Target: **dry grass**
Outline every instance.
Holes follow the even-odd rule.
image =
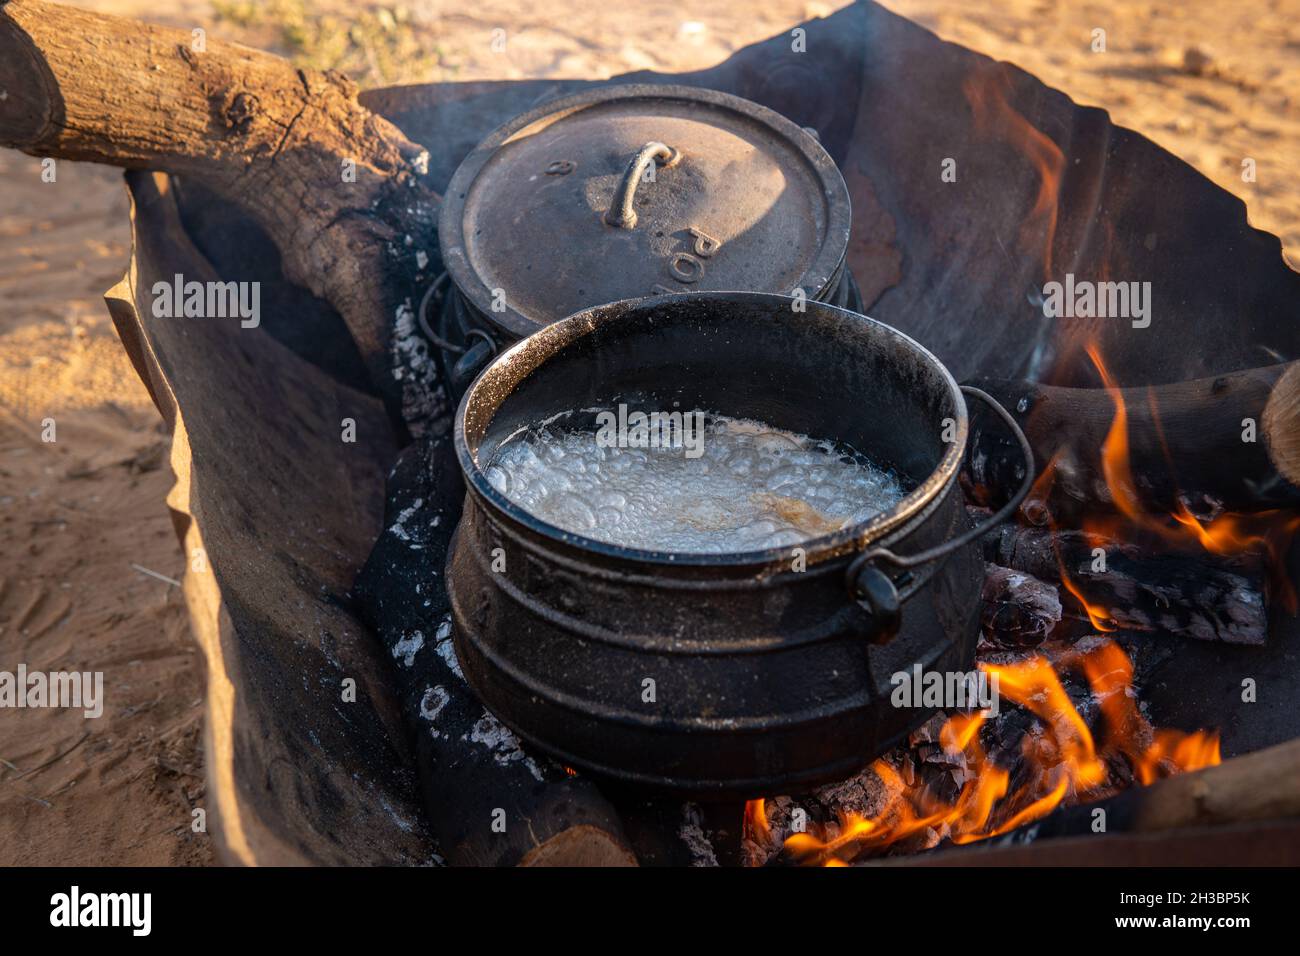
[[[321,12],[320,5],[300,0],[214,0],[213,6],[217,22],[236,27],[263,41],[260,45],[280,50],[299,65],[345,72],[364,86],[421,82],[456,74],[455,64],[449,61],[437,35],[438,23],[424,7],[402,4],[355,4],[337,12]]]

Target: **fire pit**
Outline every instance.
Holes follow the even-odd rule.
[[[456,451],[470,493],[447,566],[457,655],[471,684],[492,712],[522,736],[570,765],[655,788],[733,797],[843,777],[901,739],[937,709],[892,705],[890,676],[918,665],[926,671],[965,672],[972,668],[983,568],[976,539],[1016,507],[1029,485],[979,529],[970,526],[956,478],[966,448],[967,412],[960,390],[933,355],[889,327],[828,305],[763,294],[702,293],[615,303],[588,310],[538,332],[501,355],[465,393],[456,420]],[[527,427],[581,408],[583,417],[620,406],[705,409],[799,433],[830,437],[898,474],[909,494],[885,512],[790,547],[726,554],[644,551],[596,540],[548,524],[503,495],[484,470],[499,445]]]
[[[1294,618],[1284,612],[1297,568],[1284,564],[1297,501],[1294,434],[1299,277],[1280,260],[1277,240],[1250,228],[1242,204],[1163,150],[1017,71],[956,47],[870,3],[806,25],[807,53],[780,36],[698,75],[625,79],[696,85],[764,104],[837,161],[855,209],[844,252],[871,315],[925,345],[951,373],[854,392],[817,379],[844,364],[824,343],[837,340],[869,361],[870,324],[847,334],[824,270],[765,355],[772,380],[802,367],[797,403],[730,407],[798,432],[869,443],[870,400],[898,400],[907,434],[879,436],[891,464],[916,483],[953,476],[939,421],[947,410],[972,454],[963,489],[986,509],[965,513],[956,488],[936,489],[934,511],[896,529],[901,556],[957,551],[909,570],[854,533],[809,542],[807,569],[742,580],[733,560],[668,561],[567,540],[512,513],[474,479],[449,583],[443,561],[465,497],[438,347],[506,353],[477,409],[513,415],[573,406],[542,386],[567,360],[516,344],[492,304],[422,335],[420,303],[443,269],[433,228],[457,166],[495,127],[553,97],[589,94],[587,83],[455,84],[357,94],[344,80],[219,43],[193,56],[189,34],[131,25],[35,0],[11,0],[0,13],[5,142],[36,153],[168,172],[129,174],[136,232],[130,276],[109,297],[122,339],[173,430],[174,509],[190,562],[184,585],[209,672],[207,805],[223,858],[241,862],[573,862],[739,862],[742,830],[757,862],[844,862],[959,843],[1076,834],[1078,817],[1114,810],[1095,857],[1122,863],[1139,842],[1125,831],[1243,823],[1257,839],[1241,844],[1223,827],[1213,843],[1226,860],[1296,845],[1294,818],[1275,825],[1291,842],[1259,839],[1263,821],[1297,817]],[[734,645],[769,639],[773,655],[798,655],[790,635],[814,634],[802,652],[828,651],[878,697],[882,667],[943,657],[969,667],[979,560],[985,561],[976,662],[1016,685],[1004,715],[980,723],[948,709],[906,734],[913,721],[844,707],[864,737],[853,746],[802,737],[810,755],[748,753],[718,726],[716,773],[687,739],[681,768],[657,744],[702,714],[700,686],[674,680],[670,644],[643,666],[670,721],[612,723],[627,734],[611,761],[565,700],[533,695],[501,665],[562,682],[497,620],[506,616],[565,647],[586,615],[610,631],[613,606],[590,598],[683,585],[709,591],[720,613],[680,636],[681,601],[635,602],[638,634],[693,642],[725,678],[713,687],[744,687],[744,668],[724,669]],[[574,205],[592,236],[646,242],[691,164],[691,149],[641,127],[602,154],[600,201]],[[176,276],[263,284],[262,325],[160,317],[149,291]],[[644,374],[704,403],[727,383],[705,354],[684,350]],[[965,412],[951,381],[976,383],[1020,418],[1042,472],[1028,476],[1000,418]],[[720,795],[754,785],[751,806],[654,801],[581,771],[578,758],[617,777]],[[729,716],[771,718],[798,706],[803,672],[782,668],[762,710],[758,693]],[[644,686],[605,660],[588,669],[606,705],[636,712]],[[1119,282],[1142,291],[1133,315],[1092,314],[1077,292]],[[1032,476],[1030,504],[971,551],[968,535]],[[539,156],[542,188],[562,194],[587,168],[571,156]],[[600,398],[605,372],[640,374],[632,362],[573,370],[554,379]],[[808,793],[792,791],[888,745],[899,743],[863,772]],[[750,634],[724,616],[757,622],[758,601],[807,592]],[[1160,843],[1160,860],[1187,861],[1203,842],[1180,829]],[[648,292],[638,272],[634,288],[603,287],[563,310]],[[493,417],[467,418],[461,441],[497,441]],[[1060,843],[1016,848],[1036,862],[1077,858]],[[653,261],[637,250],[605,268],[607,278]],[[460,567],[501,547],[507,570]],[[893,589],[902,623],[893,642],[870,644],[886,634]],[[470,278],[440,285],[469,309]],[[535,747],[481,705],[467,676],[493,704]],[[511,279],[503,303],[523,305],[528,284]],[[565,737],[581,745],[573,763],[553,760]],[[791,294],[785,275],[748,285]],[[1209,730],[1224,728],[1222,768]],[[696,223],[665,217],[674,237]],[[1006,798],[988,807],[1002,771]],[[465,633],[453,639],[452,597]]]

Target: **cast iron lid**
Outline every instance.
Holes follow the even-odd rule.
[[[453,282],[474,307],[513,336],[522,337],[581,309],[613,300],[671,292],[737,290],[793,294],[796,289],[817,300],[839,279],[849,236],[850,208],[847,188],[833,161],[813,135],[771,110],[735,96],[699,88],[664,85],[623,85],[597,88],[545,104],[493,131],[460,165],[447,190],[439,225],[442,257]]]

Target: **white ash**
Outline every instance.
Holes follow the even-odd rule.
[[[416,655],[422,648],[424,644],[424,637],[422,631],[416,630],[407,635],[405,635],[392,646],[392,654],[395,659],[400,659],[405,667],[412,667]]]
[[[422,498],[417,498],[411,505],[399,512],[397,519],[388,531],[401,540],[407,542],[412,541],[411,536],[405,525],[422,507],[424,502]]]
[[[434,650],[455,676],[463,681],[464,675],[455,652],[454,644],[450,638],[452,624],[449,618],[441,623],[434,635],[435,645]]]
[[[489,712],[484,710],[483,716],[477,721],[469,733],[463,736],[462,740],[482,745],[491,751],[494,761],[501,766],[507,766],[512,763],[521,762],[540,783],[545,779],[541,770],[531,757],[525,753],[519,740],[511,730],[501,723]]]
[[[684,803],[683,808],[683,821],[678,834],[692,856],[692,867],[719,867],[714,849],[704,829],[703,817],[699,807],[692,803]]]
[[[428,150],[422,148],[412,156],[408,157],[407,161],[411,169],[420,176],[428,175],[430,155]],[[410,183],[413,187],[414,182]]]
[[[393,379],[400,383],[402,402],[402,416],[413,437],[420,437],[427,433],[436,433],[445,429],[448,406],[446,393],[442,386],[436,362],[418,326],[411,302],[408,298],[396,310],[389,350],[389,362]]]
[[[427,689],[421,700],[419,707],[420,716],[431,724],[430,733],[436,739],[441,738],[442,734],[438,729],[436,723],[438,716],[450,700],[450,694],[443,685],[437,685]]]

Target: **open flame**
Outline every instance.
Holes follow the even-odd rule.
[[[1033,165],[1039,176],[1039,187],[1033,207],[1022,224],[1021,244],[1031,248],[1041,244],[1045,278],[1051,275],[1053,260],[1053,246],[1057,229],[1059,192],[1065,165],[1064,154],[1051,138],[1039,130],[1011,105],[1008,95],[1011,89],[1011,81],[1004,67],[971,73],[963,84],[963,91],[972,109],[976,131],[983,135],[1004,141],[1020,151]]]
[[[784,854],[795,863],[838,866],[859,856],[876,854],[924,833],[928,845],[943,839],[962,845],[1000,835],[1042,818],[1064,802],[1100,797],[1124,783],[1115,774],[1123,766],[1143,785],[1177,772],[1192,770],[1220,763],[1218,733],[1154,729],[1135,705],[1132,663],[1117,643],[1101,638],[1084,650],[1069,650],[1058,663],[1061,668],[1082,672],[1099,704],[1099,741],[1073,704],[1053,665],[1040,654],[1014,664],[981,664],[981,669],[998,679],[1001,696],[1036,715],[1044,731],[1026,733],[1021,745],[1025,759],[1014,789],[1009,771],[988,757],[979,734],[987,719],[981,713],[953,715],[943,726],[938,740],[946,754],[963,756],[968,774],[955,800],[942,801],[918,781],[910,786],[889,760],[880,758],[870,768],[888,792],[885,808],[870,817],[850,814],[816,832],[792,833],[784,842]],[[746,820],[750,838],[768,846],[774,839],[763,800],[747,803]]]
[[[1182,501],[1166,516],[1154,515],[1144,508],[1137,493],[1131,465],[1128,431],[1128,412],[1124,394],[1107,368],[1096,343],[1092,341],[1086,350],[1115,406],[1114,416],[1101,451],[1102,472],[1109,495],[1122,520],[1117,524],[1097,515],[1085,521],[1083,530],[1087,533],[1115,537],[1131,537],[1134,530],[1145,531],[1159,538],[1172,548],[1200,549],[1225,557],[1254,552],[1263,554],[1271,569],[1279,569],[1294,534],[1300,527],[1300,516],[1272,509],[1249,514],[1225,512],[1203,521]],[[1296,609],[1295,592],[1284,574],[1274,574],[1273,579],[1284,605],[1294,613]],[[1148,392],[1154,422],[1160,422],[1153,392]],[[1067,586],[1086,607],[1087,602],[1073,585]],[[1164,458],[1171,460],[1166,445]]]
[[[956,795],[942,796],[912,770],[911,755],[881,757],[868,770],[881,784],[871,813],[843,813],[834,821],[809,821],[806,832],[788,833],[780,848],[785,860],[808,865],[841,866],[860,857],[934,846],[944,841],[961,845],[1001,835],[1044,817],[1063,804],[1099,799],[1133,783],[1148,785],[1164,777],[1220,763],[1219,733],[1154,728],[1138,707],[1132,662],[1117,642],[1099,635],[1118,630],[1108,609],[1090,600],[1064,562],[1049,504],[1061,454],[1049,460],[1022,506],[1022,517],[1051,531],[1062,584],[1084,610],[1098,636],[1009,664],[982,662],[979,667],[996,683],[1002,699],[1033,714],[1039,724],[1020,739],[1020,759],[1008,762],[1005,749],[990,756],[989,718],[980,712],[950,715],[937,736],[942,752],[964,768]],[[1103,361],[1093,325],[1081,324],[1070,333],[1058,329],[1056,368],[1064,371],[1085,349],[1114,405],[1114,415],[1100,451],[1101,473],[1112,510],[1099,509],[1084,518],[1080,529],[1091,542],[1151,540],[1174,550],[1201,550],[1225,557],[1258,552],[1277,570],[1300,523],[1300,516],[1276,510],[1248,514],[1222,513],[1200,516],[1182,499],[1167,513],[1153,513],[1143,503],[1133,471],[1125,395]],[[1041,257],[1045,280],[1051,277],[1065,159],[1059,147],[1010,103],[1011,77],[1003,69],[973,73],[963,85],[979,134],[1013,146],[1030,162],[1040,178],[1033,206],[1021,224],[1020,251]],[[775,848],[789,828],[771,817],[762,799],[746,804],[746,836],[761,847]],[[1068,673],[1086,681],[1097,709],[1090,724],[1075,706],[1060,675]],[[1113,224],[1102,218],[1102,278],[1108,277]],[[1147,391],[1153,419],[1170,468],[1173,460],[1164,441],[1154,391]],[[1283,601],[1295,611],[1295,596],[1289,580],[1276,574]]]

